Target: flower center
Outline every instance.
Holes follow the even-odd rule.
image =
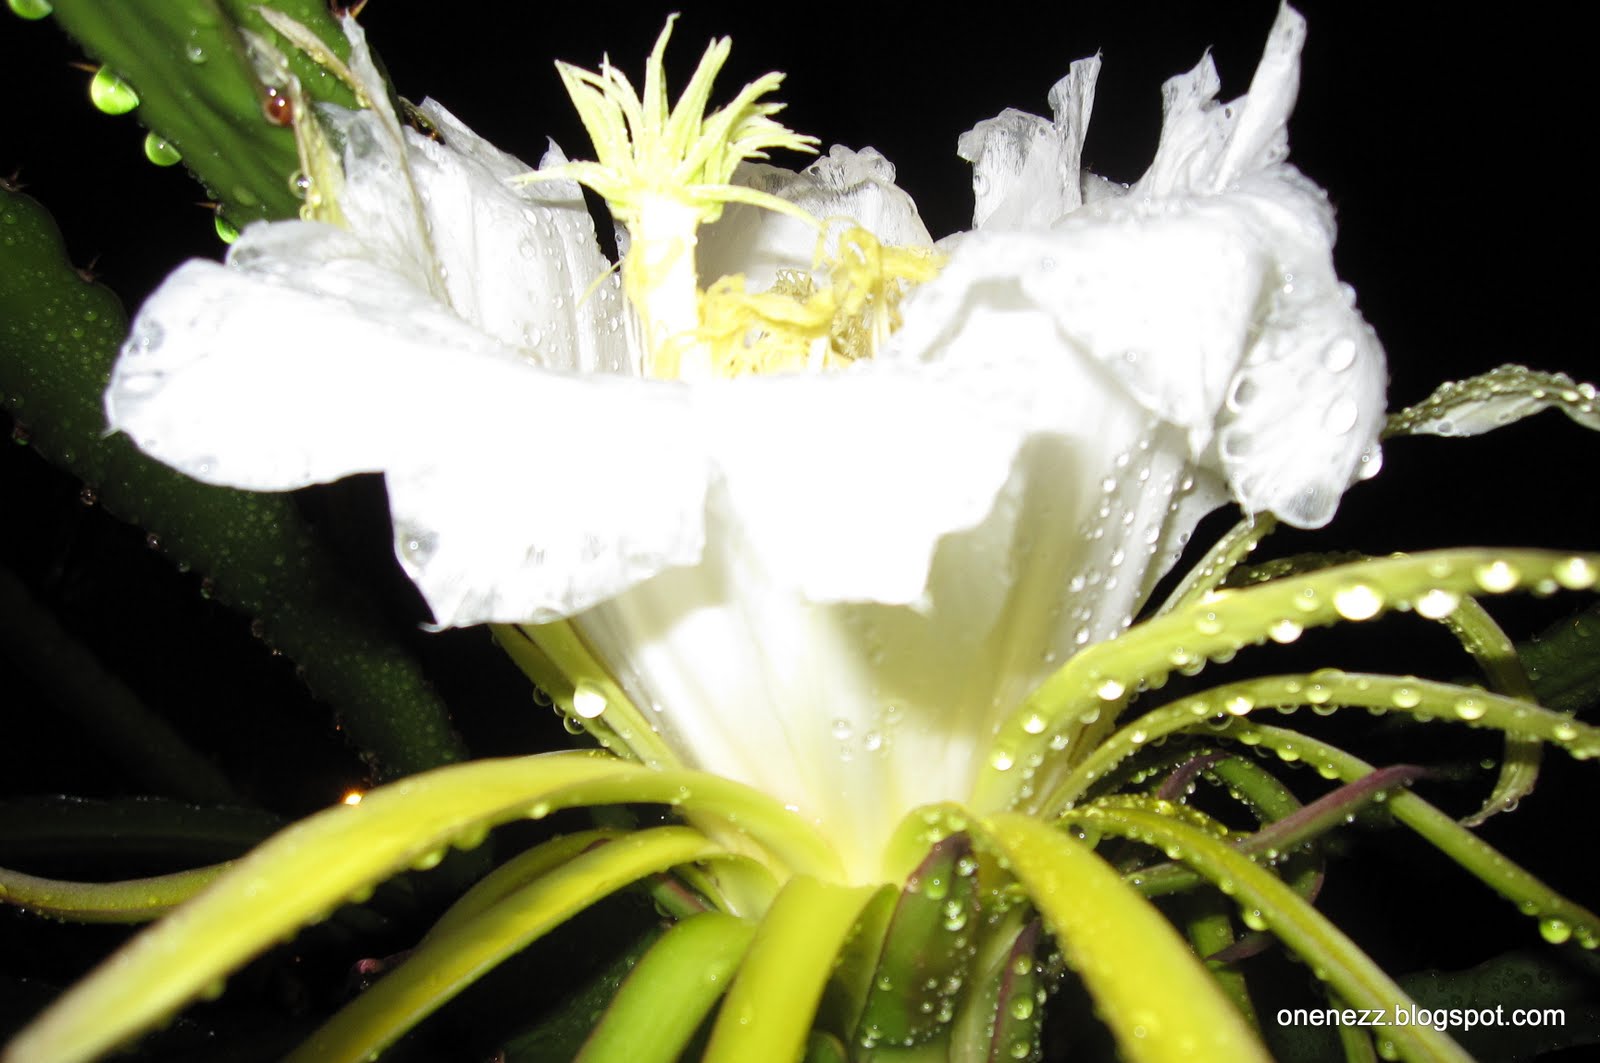
[[[770,73],[745,87],[727,107],[705,115],[712,83],[731,49],[727,38],[712,42],[675,107],[668,108],[662,59],[674,19],[669,19],[647,62],[643,99],[608,61],[596,73],[558,63],[559,72],[595,146],[596,162],[573,162],[525,176],[527,180],[571,178],[603,195],[615,216],[629,229],[630,247],[622,263],[623,290],[638,317],[640,347],[637,371],[660,378],[697,379],[832,368],[866,357],[900,324],[899,305],[911,286],[931,278],[938,265],[930,251],[883,246],[865,229],[850,224],[829,247],[827,225],[791,202],[757,189],[730,183],[741,161],[765,158],[769,147],[812,152],[817,140],[793,132],[771,118],[784,105],[762,99],[782,82],[782,74]],[[744,203],[795,217],[819,231],[819,249],[812,272],[784,271],[767,291],[748,293],[743,275],[723,276],[701,291],[694,266],[698,226],[718,220],[726,203]]]
[[[938,267],[932,252],[912,248],[883,246],[868,230],[852,225],[838,236],[836,253],[829,257],[819,250],[822,261],[812,272],[781,270],[775,283],[763,292],[747,293],[743,275],[723,276],[699,295],[699,324],[692,332],[673,337],[667,345],[692,345],[703,349],[713,375],[731,377],[770,372],[813,371],[836,368],[869,356],[901,324],[900,305],[912,286],[932,278]]]

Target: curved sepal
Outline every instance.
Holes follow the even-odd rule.
[[[1267,1062],[1268,1057],[1263,1046],[1165,917],[1123,880],[1113,868],[1082,843],[1034,819],[1014,813],[999,813],[984,820],[978,843],[989,846],[1024,887],[1054,935],[1068,963],[1089,987],[1125,1058],[1138,1063],[1182,1063],[1195,1059]]]
[[[969,978],[978,919],[977,863],[967,836],[956,834],[939,841],[906,882],[889,923],[876,968],[854,1036],[855,1043],[867,1049],[881,1043],[896,1046],[916,1045],[932,1038],[952,1021],[958,994]]]

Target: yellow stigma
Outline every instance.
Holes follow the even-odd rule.
[[[795,133],[771,118],[785,105],[760,99],[779,88],[784,75],[770,72],[744,88],[729,105],[706,115],[712,84],[732,50],[729,38],[712,41],[674,108],[668,105],[663,61],[675,14],[660,34],[648,60],[642,99],[622,73],[603,60],[599,74],[560,62],[557,70],[595,147],[597,162],[574,162],[527,178],[566,177],[584,183],[606,198],[616,216],[632,229],[641,213],[662,199],[693,207],[701,222],[716,221],[725,202],[751,203],[811,221],[809,215],[775,196],[728,183],[741,160],[768,158],[766,152],[777,147],[813,153],[817,139]]]
[[[814,152],[817,139],[794,133],[772,118],[784,105],[763,99],[780,85],[783,75],[771,72],[745,87],[728,106],[706,115],[713,81],[730,54],[728,38],[711,43],[675,106],[668,106],[663,60],[675,15],[658,38],[647,63],[642,98],[622,73],[604,60],[597,74],[561,62],[558,71],[595,146],[596,162],[575,161],[527,175],[522,180],[573,179],[597,191],[628,230],[631,243],[622,263],[623,288],[640,326],[640,373],[667,378],[700,378],[835,367],[869,355],[899,323],[899,304],[910,287],[931,277],[937,267],[931,252],[882,246],[869,232],[853,226],[840,233],[830,254],[825,224],[794,204],[764,191],[731,183],[741,161],[766,158],[769,148]],[[813,272],[785,271],[767,292],[747,293],[743,275],[723,277],[701,292],[694,262],[698,226],[718,220],[727,203],[742,203],[792,216],[819,230],[819,250]]]
[[[602,194],[616,217],[628,227],[631,244],[622,266],[624,291],[639,319],[642,345],[640,371],[659,376],[704,376],[711,370],[701,352],[680,338],[695,332],[699,317],[695,254],[698,226],[718,219],[726,202],[744,203],[788,214],[813,225],[819,224],[800,208],[767,193],[730,183],[740,161],[765,158],[773,147],[814,152],[816,138],[796,134],[771,118],[784,105],[762,99],[779,86],[783,76],[772,72],[746,86],[728,105],[708,115],[706,111],[714,79],[726,61],[732,43],[726,38],[711,43],[675,106],[668,106],[663,59],[675,15],[661,32],[647,63],[642,99],[623,74],[604,61],[598,74],[563,63],[557,69],[593,142],[598,161],[569,163],[528,175],[527,180],[570,178]]]

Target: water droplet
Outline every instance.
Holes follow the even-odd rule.
[[[1046,727],[1046,722],[1044,718],[1037,713],[1032,713],[1023,722],[1023,730],[1027,733],[1036,735],[1042,733]]]
[[[1553,738],[1559,742],[1571,742],[1578,737],[1578,729],[1572,722],[1563,721],[1553,726],[1551,732]]]
[[[48,17],[53,11],[52,5],[46,0],[8,0],[9,6],[13,13],[25,19],[32,20],[38,20]]]
[[[1327,407],[1323,417],[1323,428],[1329,432],[1340,435],[1348,433],[1355,425],[1359,417],[1359,408],[1354,399],[1348,396],[1340,396]]]
[[[130,112],[138,106],[139,100],[136,92],[107,68],[102,66],[92,78],[89,89],[91,101],[96,108],[107,114],[118,115]]]
[[[1268,633],[1272,640],[1280,644],[1286,644],[1294,642],[1303,632],[1303,627],[1298,623],[1288,618],[1283,618],[1273,624]]]
[[[82,505],[87,506],[93,506],[98,501],[98,496],[94,487],[85,485],[79,492],[79,500]]]
[[[226,244],[233,244],[239,236],[239,230],[219,211],[214,217],[214,227],[218,237]]]
[[[1421,701],[1421,693],[1412,687],[1402,686],[1395,689],[1391,699],[1396,706],[1402,708],[1415,708]]]
[[[1552,917],[1541,920],[1540,925],[1540,934],[1549,943],[1558,945],[1567,941],[1571,935],[1571,926],[1564,920]]]
[[[1517,569],[1505,561],[1497,560],[1490,563],[1479,566],[1474,570],[1474,578],[1480,587],[1491,593],[1503,593],[1514,589],[1522,577]]]
[[[1126,690],[1125,684],[1114,678],[1106,678],[1096,687],[1096,695],[1104,701],[1113,701],[1123,696]]]
[[[607,699],[604,693],[593,684],[585,680],[577,682],[572,700],[573,710],[582,719],[594,719],[603,714],[607,707]]]
[[[1415,603],[1415,611],[1424,618],[1438,620],[1450,616],[1459,605],[1460,599],[1458,594],[1441,588],[1435,588],[1423,594]]]
[[[181,161],[182,156],[169,142],[154,133],[148,133],[144,141],[144,152],[148,160],[158,166],[171,166]]]
[[[1322,352],[1322,361],[1324,368],[1330,372],[1341,372],[1349,368],[1355,361],[1357,352],[1356,342],[1347,337],[1334,340]]]
[[[853,728],[849,720],[839,716],[832,721],[830,732],[834,738],[840,741],[846,741],[853,735]]]
[[[1195,628],[1202,634],[1212,636],[1219,634],[1223,628],[1223,623],[1215,612],[1207,612],[1195,620]]]
[[[1224,704],[1225,711],[1234,716],[1243,716],[1248,714],[1254,707],[1252,699],[1240,693],[1230,698]]]
[[[1480,719],[1485,715],[1486,707],[1480,699],[1468,696],[1458,699],[1454,706],[1455,714],[1464,721],[1474,721]],[[1397,694],[1395,699],[1398,705],[1399,699]]]
[[[1593,586],[1600,576],[1593,564],[1584,557],[1575,556],[1558,561],[1553,569],[1553,577],[1563,587],[1574,590],[1582,590]]]
[[[989,763],[996,771],[1008,771],[1014,764],[1014,757],[1011,752],[1002,748],[995,748],[989,758]]]
[[[438,544],[437,536],[432,533],[397,524],[396,535],[401,559],[420,569],[425,567],[437,551]]]
[[[1348,620],[1359,621],[1372,618],[1380,612],[1384,603],[1382,595],[1375,589],[1365,584],[1358,583],[1341,588],[1334,593],[1333,600],[1334,608],[1338,614]]]

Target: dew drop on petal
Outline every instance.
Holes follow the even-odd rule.
[[[1254,707],[1253,700],[1242,694],[1228,698],[1223,707],[1231,716],[1243,716],[1249,713]]]
[[[1421,694],[1416,689],[1406,686],[1402,686],[1395,689],[1391,699],[1396,706],[1402,708],[1413,708],[1421,703]]]
[[[1046,721],[1039,713],[1032,713],[1023,722],[1023,730],[1029,734],[1037,735],[1043,732],[1046,727]]]
[[[396,528],[397,540],[402,559],[420,568],[426,566],[437,550],[438,544],[436,535],[402,525]]]
[[[1454,706],[1455,714],[1464,721],[1474,721],[1482,718],[1486,712],[1486,707],[1482,700],[1468,696],[1457,700]]]
[[[1359,408],[1355,400],[1348,396],[1341,396],[1333,401],[1326,410],[1323,417],[1323,427],[1330,433],[1341,435],[1348,433],[1355,425],[1359,418]]]
[[[1002,748],[995,748],[988,759],[991,767],[998,771],[1008,771],[1014,764],[1014,757],[1010,751]]]
[[[1341,372],[1347,369],[1355,362],[1357,351],[1356,343],[1348,337],[1342,337],[1327,345],[1322,354],[1322,362],[1325,369],[1331,372]]]
[[[53,11],[52,5],[46,0],[8,0],[9,6],[12,12],[22,18],[30,20],[38,20],[48,17]]]

